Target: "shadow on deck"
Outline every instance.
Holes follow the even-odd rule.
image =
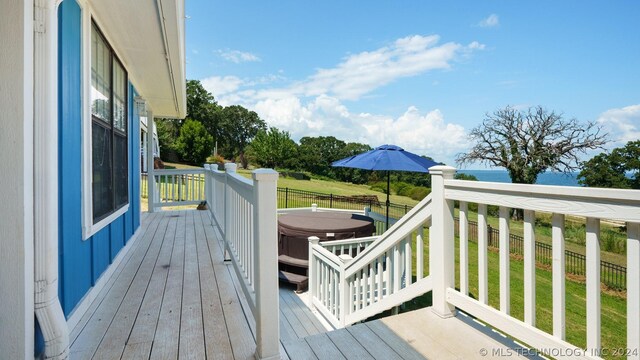
[[[138,234],[115,271],[71,333],[71,359],[253,359],[255,351],[255,323],[230,265],[224,264],[221,243],[206,211],[187,210],[145,213]],[[294,359],[417,359],[493,358],[492,349],[505,349],[500,354],[502,359],[510,348],[490,333],[476,329],[461,317],[440,320],[428,308],[329,332],[292,289],[283,285],[280,289],[280,332],[282,357]],[[489,349],[489,356],[481,357],[481,348]]]

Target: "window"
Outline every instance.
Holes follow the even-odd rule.
[[[107,217],[119,209],[128,204],[128,170],[127,123],[127,73],[109,45],[96,26],[92,23],[91,32],[91,142],[92,178],[92,213],[94,224]]]

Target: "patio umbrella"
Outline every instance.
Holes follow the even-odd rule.
[[[404,171],[428,173],[428,168],[439,164],[434,161],[427,159],[407,151],[395,145],[383,145],[367,152],[345,158],[332,163],[332,167],[344,167],[370,170],[387,171],[387,188],[386,211],[386,227],[388,230],[389,224],[389,215],[390,171]]]

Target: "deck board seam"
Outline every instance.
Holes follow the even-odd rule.
[[[162,226],[159,226],[154,233],[153,237],[151,239],[149,248],[146,251],[142,260],[136,270],[135,274],[132,279],[127,288],[127,290],[108,326],[97,347],[92,358],[96,356],[96,353],[104,341],[114,321],[121,309],[123,304],[127,298],[127,296],[132,289],[132,286],[138,276],[144,262],[150,254],[149,255],[149,250],[153,247],[154,243],[154,239],[159,235],[158,230],[160,230]],[[161,218],[161,225],[165,227],[160,231],[166,231],[169,221],[167,217],[163,216]],[[142,299],[135,314],[136,320],[139,313],[140,307],[142,303]],[[145,295],[148,288],[150,281],[146,281]],[[120,357],[121,359],[124,352],[124,348],[126,345],[125,341]],[[159,254],[162,243],[157,246],[158,248],[158,254]],[[127,337],[127,340],[131,334],[131,328]],[[154,267],[157,260],[157,256],[154,262]],[[164,239],[164,233],[163,235],[163,241]]]
[[[142,248],[144,250],[144,254],[141,261],[135,268],[135,272],[127,286],[127,290],[122,298],[119,303],[104,332],[100,337],[100,341],[96,343],[96,347],[92,350],[91,359],[95,357],[97,352],[114,320],[118,313],[122,304],[126,298],[126,294],[127,294],[130,288],[132,283],[134,282],[139,270],[143,263],[144,259],[147,255],[149,250],[153,244],[153,240],[163,220],[164,219],[160,218],[158,227],[154,228],[153,235],[150,235],[149,240],[149,245],[146,249]],[[95,313],[91,316],[95,315]]]
[[[155,218],[152,220],[148,221],[142,229],[134,248],[130,249],[126,259],[123,259],[118,268],[113,274],[110,280],[103,288],[86,311],[86,312],[76,325],[72,332],[72,337],[70,340],[71,348],[72,346],[83,332],[85,328],[89,323],[95,312],[101,305],[126,268],[130,260],[142,245],[149,229],[156,220]]]

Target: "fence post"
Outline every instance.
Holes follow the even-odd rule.
[[[288,208],[288,196],[289,190],[287,186],[285,189],[285,208]]]
[[[330,197],[330,204],[329,208],[332,208],[333,200],[333,195],[331,192]]]
[[[429,273],[433,280],[433,293],[432,310],[439,316],[445,318],[455,316],[454,307],[447,302],[446,295],[447,289],[454,286],[455,263],[454,252],[454,202],[451,200],[446,200],[444,190],[444,180],[452,179],[457,169],[447,166],[435,166],[428,169],[431,175],[433,208],[432,217],[432,224],[430,234],[430,260],[429,264],[430,268]]]
[[[271,169],[258,169],[253,171],[252,175],[254,183],[254,205],[253,209],[254,227],[255,274],[256,312],[256,359],[280,359],[279,348],[279,298],[278,275],[277,214],[277,185],[278,173]]]

